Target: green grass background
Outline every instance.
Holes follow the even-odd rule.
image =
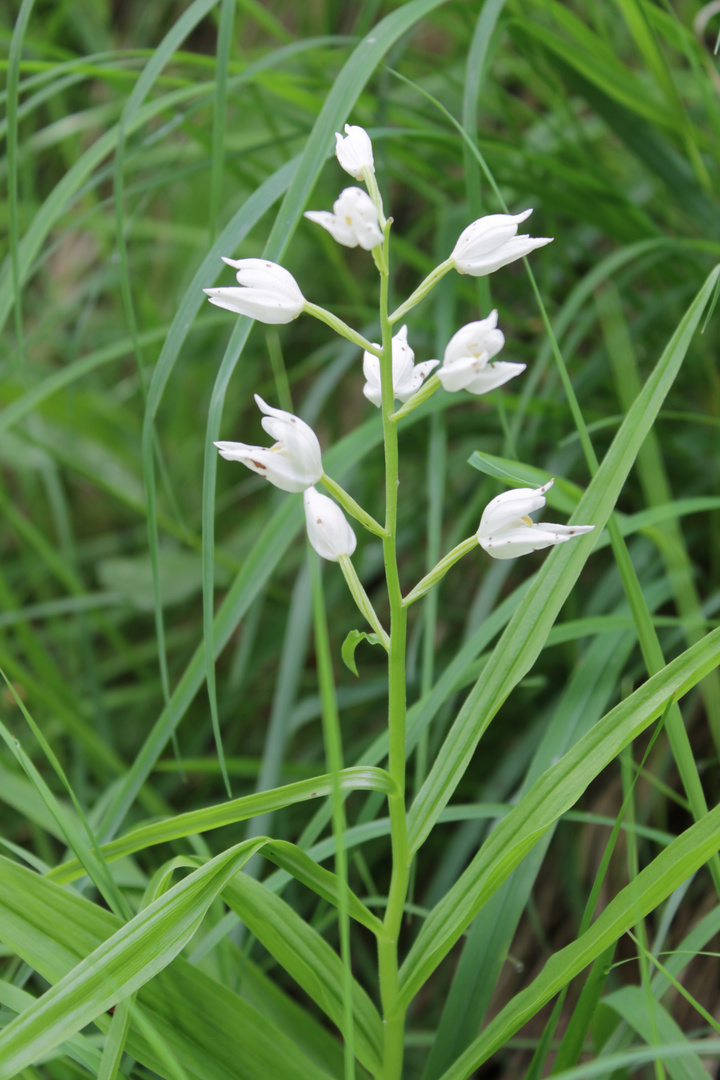
[[[38,1063],[8,1054],[3,1067],[30,1077],[135,1076],[304,1076],[297,1046],[323,1075],[342,1076],[340,1046],[322,1020],[324,993],[268,938],[258,886],[270,864],[254,855],[243,896],[220,892],[264,836],[314,845],[330,818],[316,802],[258,804],[249,822],[228,813],[215,833],[191,817],[185,829],[106,866],[96,846],[153,819],[198,812],[227,798],[215,738],[219,733],[234,798],[302,781],[325,772],[310,592],[299,502],[208,453],[211,437],[262,442],[253,393],[300,413],[320,434],[327,469],[376,517],[383,515],[379,417],[362,395],[360,353],[308,318],[277,328],[245,324],[203,302],[200,286],[231,282],[219,258],[272,255],[295,275],[306,296],[376,336],[374,268],[362,251],[347,252],[299,216],[305,207],[328,208],[347,179],[332,157],[333,133],[348,119],[371,131],[380,186],[393,219],[394,303],[400,303],[475,217],[501,209],[483,162],[513,213],[532,205],[531,234],[557,238],[532,256],[532,268],[580,410],[576,415],[536,295],[521,263],[481,281],[451,275],[407,320],[417,361],[439,356],[456,328],[496,305],[507,341],[503,358],[528,363],[526,374],[491,399],[435,397],[401,431],[400,568],[407,591],[444,552],[476,529],[484,504],[509,482],[557,476],[546,517],[564,522],[590,481],[587,435],[600,461],[713,266],[720,260],[718,18],[692,2],[500,0],[437,3],[65,2],[35,2],[0,11],[3,93],[0,211],[7,240],[0,278],[0,666],[12,687],[1,691],[0,804],[8,931],[0,958],[0,1020],[4,1025],[166,886],[153,877],[170,860],[218,856],[148,931],[185,956],[119,1007]],[[607,711],[717,625],[720,602],[720,387],[717,319],[703,317],[616,503],[629,560],[603,542],[589,559],[542,651],[441,801],[453,798],[419,855],[404,950],[474,856],[495,818]],[[684,697],[681,722],[622,751],[501,887],[415,999],[408,1024],[407,1080],[437,1080],[556,952],[578,938],[589,897],[602,908],[717,798],[720,703],[717,674]],[[665,1064],[622,1064],[626,1048],[716,1036],[718,895],[711,874],[706,869],[631,921],[634,933],[572,986],[551,1020],[539,997],[522,1030],[502,1033],[490,1059],[446,1076],[528,1077],[606,1057],[608,1075],[702,1077],[720,1056],[700,1046]],[[478,550],[410,613],[409,694],[422,727],[410,760],[411,793],[420,790],[470,686],[543,556],[493,564]],[[360,624],[336,566],[326,566],[324,580],[346,764],[383,762],[372,749],[385,728],[385,674],[380,650],[360,644],[357,679],[339,663],[343,637]],[[369,773],[348,798],[351,888],[379,915],[389,870],[381,779]],[[296,868],[282,898],[334,947],[338,932],[332,903],[298,883]],[[45,871],[77,855],[86,872],[66,910],[48,883],[31,898],[19,866]],[[364,533],[354,562],[381,615],[385,613],[380,543]],[[355,927],[352,965],[363,994],[376,995],[373,940]],[[362,1000],[357,1045],[362,1065],[372,1069],[375,1006]],[[44,1013],[15,1040],[39,1052],[52,1024]],[[214,726],[202,644],[218,652]],[[646,950],[684,980],[691,1002],[660,977]],[[622,806],[622,826],[606,868],[602,855]],[[83,1023],[99,1016],[96,990]],[[342,980],[328,953],[327,980]]]

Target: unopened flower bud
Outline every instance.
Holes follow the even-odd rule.
[[[335,133],[336,141],[336,148],[335,152],[339,163],[346,172],[358,180],[363,180],[363,170],[367,169],[374,174],[374,163],[372,143],[365,129],[359,126],[346,124],[345,128],[346,136],[344,137],[339,133]]]
[[[339,506],[331,499],[320,493],[312,486],[304,491],[304,504],[308,537],[313,548],[322,558],[337,562],[340,557],[353,555],[357,542],[356,537]]]
[[[516,236],[518,225],[533,212],[529,209],[515,216],[500,214],[484,216],[471,224],[462,232],[451,255],[451,260],[459,273],[475,276],[484,276],[528,254],[533,250],[550,242],[553,238],[532,238],[527,235]]]

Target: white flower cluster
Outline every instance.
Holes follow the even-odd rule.
[[[271,407],[255,394],[256,403],[265,415],[261,425],[276,442],[269,448],[233,442],[215,443],[224,459],[239,461],[286,492],[303,492],[308,536],[313,547],[323,558],[337,561],[353,554],[357,539],[339,506],[314,488],[324,477],[319,440],[311,428],[293,414]],[[486,318],[463,325],[447,343],[442,362],[434,359],[415,364],[405,325],[392,337],[392,398],[403,403],[399,417],[437,389],[483,396],[524,372],[526,364],[495,360],[506,342],[495,309]],[[382,409],[381,347],[368,342],[334,316],[306,300],[292,274],[274,262],[253,258],[237,260],[222,260],[236,271],[238,286],[204,289],[214,305],[268,324],[288,323],[304,312],[322,318],[350,340],[366,342],[363,358],[364,395],[373,405]],[[356,180],[366,183],[367,191],[355,186],[342,190],[331,211],[306,211],[305,217],[324,228],[340,245],[371,251],[380,270],[383,265],[385,241],[391,222],[386,220],[375,178],[373,147],[367,132],[359,126],[345,125],[345,135],[336,134],[336,156],[341,167]],[[451,254],[388,320],[393,322],[422,299],[442,275],[450,269],[473,276],[488,275],[551,242],[551,238],[517,235],[518,226],[533,212],[529,209],[516,215],[494,214],[477,219],[462,232]],[[563,542],[590,531],[591,527],[534,523],[528,515],[543,506],[551,482],[537,489],[520,488],[497,496],[485,509],[476,535],[479,545],[495,559],[508,559]],[[372,522],[347,495],[344,505],[365,523]],[[333,493],[345,494],[333,484]]]

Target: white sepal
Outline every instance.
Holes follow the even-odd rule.
[[[414,353],[407,341],[407,327],[403,326],[392,339],[392,361],[393,395],[395,399],[405,402],[415,394],[428,374],[438,365],[439,361],[435,360],[425,361],[417,365],[414,364]],[[363,393],[376,407],[381,407],[382,402],[381,379],[381,360],[366,350],[363,357],[363,370],[366,380]]]
[[[518,225],[533,212],[529,209],[517,215],[487,215],[470,224],[461,234],[450,257],[458,273],[476,276],[484,276],[528,254],[533,250],[550,242],[553,238],[532,238],[527,235],[516,236]]]
[[[500,386],[526,369],[524,364],[505,362],[491,362],[504,346],[504,335],[497,327],[497,311],[493,310],[486,319],[470,323],[463,327],[452,337],[445,350],[443,364],[437,374],[445,391],[452,392],[466,390],[476,395],[482,395]]]
[[[212,304],[267,324],[288,323],[299,316],[303,309],[305,300],[293,276],[281,266],[268,260],[251,258],[239,260],[223,258],[223,262],[237,270],[236,278],[241,287],[223,287],[204,289]]]
[[[346,124],[344,129],[346,134],[344,138],[340,133],[335,133],[336,143],[336,148],[335,152],[339,163],[346,172],[358,180],[363,180],[363,170],[367,169],[374,174],[374,163],[372,143],[365,129],[359,126]]]
[[[595,526],[563,525],[543,522],[535,523],[529,518],[529,514],[545,505],[545,494],[553,484],[551,480],[537,489],[519,488],[505,492],[495,498],[485,507],[476,536],[480,546],[494,558],[503,560],[517,557],[568,541],[593,530]]]
[[[353,248],[359,245],[365,250],[370,250],[383,242],[383,235],[380,229],[377,210],[370,196],[360,188],[350,187],[343,190],[333,206],[333,213],[325,211],[306,211],[304,216],[327,230],[337,242],[347,247]]]
[[[270,449],[241,443],[223,441],[214,443],[223,458],[233,461],[239,461],[284,491],[293,492],[304,491],[320,480],[323,474],[320,444],[312,428],[293,414],[269,406],[256,393],[255,402],[265,415],[262,421],[263,428],[276,442]]]
[[[353,530],[348,523],[340,507],[330,498],[320,493],[312,486],[304,491],[304,504],[308,537],[313,548],[323,558],[335,562],[343,555],[349,556],[353,554],[357,541]]]

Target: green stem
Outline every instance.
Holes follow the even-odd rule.
[[[390,325],[394,324],[423,299],[430,291],[454,265],[452,258],[448,258],[434,269],[413,292],[388,318]]]
[[[384,629],[367,594],[360,581],[349,555],[340,555],[338,561],[349,589],[358,608],[379,638],[385,649],[389,652],[390,642],[388,634]]]
[[[335,845],[335,870],[340,890],[339,917],[340,950],[343,963],[344,1043],[344,1080],[354,1080],[354,1029],[350,935],[347,851],[345,845],[346,820],[340,778],[343,767],[341,734],[326,612],[323,592],[319,558],[311,551],[310,561],[313,589],[313,605],[315,640],[319,684],[322,706],[322,720],[328,772],[332,775],[332,816]]]
[[[369,514],[335,481],[324,473],[320,480],[325,487],[337,500],[346,512],[356,519],[369,531],[383,539],[387,538],[387,531]]]
[[[400,409],[393,413],[390,418],[395,423],[430,398],[437,390],[441,384],[440,378],[437,374],[433,374],[416,392],[409,400],[402,405]]]
[[[476,534],[463,541],[442,558],[436,565],[411,591],[403,600],[403,606],[406,608],[419,599],[444,577],[450,568],[465,555],[478,546]]]
[[[341,336],[376,356],[380,356],[380,350],[378,346],[367,339],[361,334],[353,329],[340,318],[325,309],[306,300],[302,308],[305,313],[310,314],[330,327]]]
[[[405,770],[406,689],[405,682],[406,614],[402,601],[396,552],[399,463],[397,425],[391,419],[394,408],[392,373],[392,325],[388,315],[389,272],[381,274],[380,305],[380,322],[382,333],[381,379],[382,389],[382,411],[386,472],[386,538],[382,541],[390,609],[389,693],[388,719],[389,733],[389,752],[388,771],[397,784],[397,794],[388,796],[392,852],[392,872],[384,923],[388,938],[378,942],[380,992],[384,1018],[384,1080],[400,1080],[403,1060],[405,1008],[400,1004],[398,980],[398,942],[409,881],[410,858],[405,803]],[[389,268],[389,226],[385,228],[384,265]]]

